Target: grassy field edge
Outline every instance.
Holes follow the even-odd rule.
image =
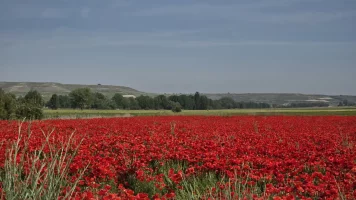
[[[74,118],[97,117],[118,117],[141,116],[156,116],[179,115],[203,115],[209,116],[214,115],[223,116],[246,115],[309,115],[313,116],[324,115],[356,116],[356,107],[345,107],[341,108],[337,107],[338,108],[320,108],[286,109],[236,109],[214,110],[184,110],[179,113],[174,113],[169,110],[83,110],[67,109],[51,110],[45,109],[44,112],[45,118]]]

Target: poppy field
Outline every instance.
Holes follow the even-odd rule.
[[[49,120],[28,122],[8,121],[0,121],[0,170],[1,180],[0,191],[2,199],[9,199],[11,191],[17,191],[15,195],[23,194],[30,195],[52,195],[45,191],[53,188],[57,190],[59,199],[204,199],[356,199],[356,117],[349,116],[168,116],[151,117],[107,118],[64,120]],[[35,189],[39,189],[38,194],[30,193]]]

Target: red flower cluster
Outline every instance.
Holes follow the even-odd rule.
[[[72,164],[69,176],[74,180],[80,171],[88,166],[77,188],[74,199],[170,199],[175,198],[175,191],[183,187],[179,184],[186,178],[208,172],[224,175],[230,179],[225,183],[218,183],[215,187],[224,189],[233,181],[240,181],[244,184],[251,186],[263,186],[263,196],[252,196],[259,199],[270,196],[276,199],[314,198],[335,199],[341,196],[347,199],[356,199],[356,117],[340,117],[336,116],[314,117],[279,116],[246,116],[230,117],[174,116],[172,117],[145,117],[71,120],[52,120],[32,122],[31,127],[33,133],[30,139],[29,151],[36,151],[41,145],[44,140],[42,130],[51,130],[55,128],[51,142],[60,144],[75,130],[75,138],[77,142],[84,138]],[[17,122],[0,121],[0,168],[4,167],[5,149],[9,142],[16,140],[18,126]],[[150,194],[136,191],[130,183],[132,177],[141,182],[149,184],[153,183],[157,189],[157,194]],[[168,168],[166,174],[159,170],[169,162],[184,163],[185,167],[180,169]],[[26,132],[28,124],[24,124],[22,132]],[[218,191],[214,187],[211,192]],[[231,191],[235,195],[239,191]],[[242,191],[248,193],[252,191]]]

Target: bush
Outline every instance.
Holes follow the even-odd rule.
[[[44,101],[41,94],[37,91],[36,90],[32,90],[30,91],[25,95],[24,100],[28,103],[30,103],[39,107],[42,107],[44,105]]]
[[[32,120],[33,119],[42,119],[44,115],[42,110],[43,102],[41,95],[36,91],[31,91],[27,94],[26,94],[25,98],[20,97],[16,99],[16,95],[9,93],[5,93],[1,88],[0,91],[0,118],[1,120],[24,119],[24,118]]]
[[[182,110],[181,105],[178,103],[174,104],[172,107],[172,111],[176,113],[183,111]]]
[[[6,120],[13,119],[15,118],[16,104],[16,98],[13,94],[7,93],[0,89],[0,119]]]
[[[17,108],[16,111],[16,116],[18,119],[22,119],[24,118],[32,120],[37,119],[42,119],[44,115],[43,116],[43,112],[41,108],[41,107],[35,105],[30,103],[20,103]]]

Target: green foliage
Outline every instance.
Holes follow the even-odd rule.
[[[22,118],[31,119],[39,119],[43,118],[43,110],[42,112],[43,101],[41,95],[36,91],[31,91],[23,98],[18,98],[17,101],[15,95],[10,93],[6,93],[1,90],[0,91],[0,119],[4,119],[8,120],[13,119],[24,119]]]
[[[61,95],[53,94],[49,101],[45,104],[48,108],[56,110],[59,108],[78,108],[82,110],[87,109],[107,110],[111,109],[142,110],[171,110],[174,112],[180,112],[184,109],[185,110],[233,109],[246,108],[268,108],[271,106],[265,103],[243,102],[236,102],[230,98],[224,98],[217,100],[212,100],[197,92],[193,95],[172,95],[168,97],[164,95],[159,95],[153,98],[149,96],[139,96],[136,98],[125,98],[122,94],[117,93],[110,99],[102,93],[97,92],[93,93],[89,88],[81,88],[74,90],[68,95]],[[23,118],[38,119],[42,118],[42,112],[43,100],[41,95],[36,90],[32,90],[24,97],[19,97],[15,103],[16,98],[12,94],[7,94],[2,91],[0,97],[0,119],[6,119]]]
[[[208,107],[209,99],[205,96],[200,96],[199,103],[199,107],[197,107],[201,110],[205,110],[209,108]]]
[[[73,134],[60,147],[56,146],[49,141],[53,131],[46,135],[45,136],[45,140],[40,148],[34,152],[29,150],[29,145],[30,135],[26,136],[20,132],[18,134],[18,138],[6,152],[6,158],[4,168],[4,173],[0,176],[0,181],[2,184],[2,192],[0,199],[68,199],[73,193],[86,168],[82,171],[73,183],[67,178],[70,178],[69,173],[71,163],[79,147],[75,148],[72,148],[73,144]],[[65,195],[62,194],[62,190],[67,186],[67,191]],[[45,153],[44,149],[50,150]],[[29,129],[28,133],[32,133]]]
[[[51,98],[46,104],[47,107],[54,110],[58,109],[60,107],[59,98],[57,94],[53,94]]]
[[[154,105],[155,109],[169,109],[170,103],[166,96],[162,95],[157,95],[159,96],[154,97],[153,102],[154,100]]]
[[[193,96],[191,95],[183,95],[185,94],[178,96],[178,101],[183,108],[189,110],[193,110],[194,108],[195,103],[193,99]]]
[[[67,95],[60,95],[58,96],[59,102],[59,108],[69,108],[73,107],[71,105],[71,101],[69,96]]]
[[[132,99],[123,97],[121,94],[117,93],[112,97],[111,101],[112,99],[112,104],[116,105],[115,106],[115,108],[124,109],[131,109],[131,106],[134,107],[138,107],[136,102],[135,101],[133,97]],[[132,105],[131,104],[132,101]]]
[[[229,109],[236,108],[237,106],[234,100],[230,97],[224,97],[219,100],[219,105],[223,108]]]
[[[223,178],[222,178],[217,174],[213,172],[208,172],[199,174],[183,179],[183,180],[181,184],[183,189],[176,191],[176,199],[205,199],[209,196],[211,196],[210,191],[211,193],[212,187],[213,188],[217,187],[219,182],[223,182]]]
[[[113,104],[114,103],[116,107],[116,108],[125,109],[129,107],[128,103],[129,104],[127,100],[124,104],[125,99],[121,94],[117,93],[112,97]]]
[[[194,95],[194,110],[200,110],[200,93],[198,92],[197,91]]]
[[[171,102],[172,111],[176,113],[183,111],[182,110],[182,109],[181,105],[177,102]]]
[[[142,109],[146,109],[146,110],[154,108],[154,102],[152,98],[148,96],[143,95],[138,97],[137,96],[136,101],[137,101],[140,108]]]
[[[41,95],[38,91],[34,90],[29,91],[27,94],[26,94],[24,98],[25,102],[33,105],[39,107],[43,107],[44,103],[44,101]]]
[[[1,88],[0,91],[0,119],[13,119],[17,116],[15,116],[16,108],[16,99],[15,95],[9,93],[5,93]]]
[[[153,175],[163,175],[163,179],[166,187],[162,188],[157,188],[156,183],[158,183],[154,180],[149,181],[145,180],[139,180],[136,174],[126,174],[119,179],[122,183],[126,182],[128,184],[128,188],[134,191],[135,194],[140,193],[147,193],[151,199],[155,194],[159,194],[163,195],[172,190],[178,190],[177,185],[169,177],[169,170],[173,169],[175,173],[181,170],[186,171],[188,164],[184,161],[173,160],[165,161],[162,166],[157,160],[152,160],[149,166],[152,170],[152,172],[146,171],[144,172]]]
[[[111,102],[115,107],[116,108],[123,109],[127,109],[136,110],[141,109],[141,108],[138,102],[135,98],[132,97],[128,98],[123,97],[121,94],[117,93],[112,97]]]
[[[147,193],[151,199],[156,194],[163,195],[170,191],[174,191],[175,195],[176,195],[174,199],[221,199],[252,199],[255,197],[267,197],[265,194],[267,181],[265,180],[260,181],[255,185],[250,185],[247,183],[251,180],[249,176],[240,177],[236,174],[231,180],[224,174],[213,171],[196,171],[190,175],[182,174],[182,180],[177,183],[172,180],[169,175],[169,171],[172,171],[177,174],[179,171],[184,172],[188,169],[189,163],[185,161],[173,160],[169,160],[161,162],[157,160],[152,160],[148,166],[151,170],[145,170],[144,173],[150,175],[162,175],[165,187],[161,188],[157,188],[156,180],[141,180],[134,174],[127,174],[119,179],[119,180],[128,184],[128,188],[134,191],[135,194],[142,193]]]
[[[182,107],[183,108],[187,110],[197,110],[196,108],[195,97],[192,95],[186,95],[182,94],[184,95],[173,95],[168,97],[168,99],[169,101],[178,102]],[[200,94],[199,97],[200,99]]]
[[[102,93],[96,92],[93,95],[93,102],[91,106],[91,108],[96,109],[101,109],[105,110],[110,109],[115,109],[116,107],[116,105],[105,96]]]
[[[131,100],[129,98],[125,98],[122,100],[122,104],[121,105],[123,109],[130,109],[131,107]],[[133,98],[131,98],[133,102],[133,107],[134,105],[135,99]]]
[[[86,108],[90,108],[93,100],[93,96],[91,90],[88,88],[80,88],[72,91],[69,95],[72,107],[75,108],[85,109]]]
[[[43,114],[42,108],[32,104],[31,103],[23,102],[24,103],[19,103],[17,106],[16,113],[16,117],[17,119],[21,119],[25,118],[31,120],[38,119],[42,119],[44,115]]]
[[[35,90],[31,90],[26,94],[24,98],[19,98],[17,102],[16,114],[16,118],[19,119],[24,119],[24,118],[32,120],[37,119],[42,119],[44,115],[42,109],[44,104],[44,100],[42,98],[41,94],[39,93]]]
[[[129,109],[132,110],[137,110],[141,109],[141,108],[138,102],[135,98],[131,97],[129,99],[128,97],[129,103]]]
[[[86,106],[78,106],[80,105],[84,105],[74,101],[74,98],[71,98],[73,108],[78,108],[85,109],[83,108],[102,109],[120,109],[141,110],[139,109],[148,110],[172,110],[174,105],[172,102],[179,104],[181,109],[190,110],[197,110],[220,109],[229,109],[252,108],[270,108],[270,105],[265,103],[245,102],[237,102],[232,99],[228,97],[222,98],[218,100],[214,100],[207,98],[208,97],[197,92],[193,95],[172,95],[168,97],[164,95],[159,95],[153,98],[152,97],[143,95],[136,98],[124,98],[122,94],[116,93],[110,100],[104,95],[97,92],[91,95],[93,100],[85,104],[91,103]],[[62,108],[68,108],[67,106]]]

